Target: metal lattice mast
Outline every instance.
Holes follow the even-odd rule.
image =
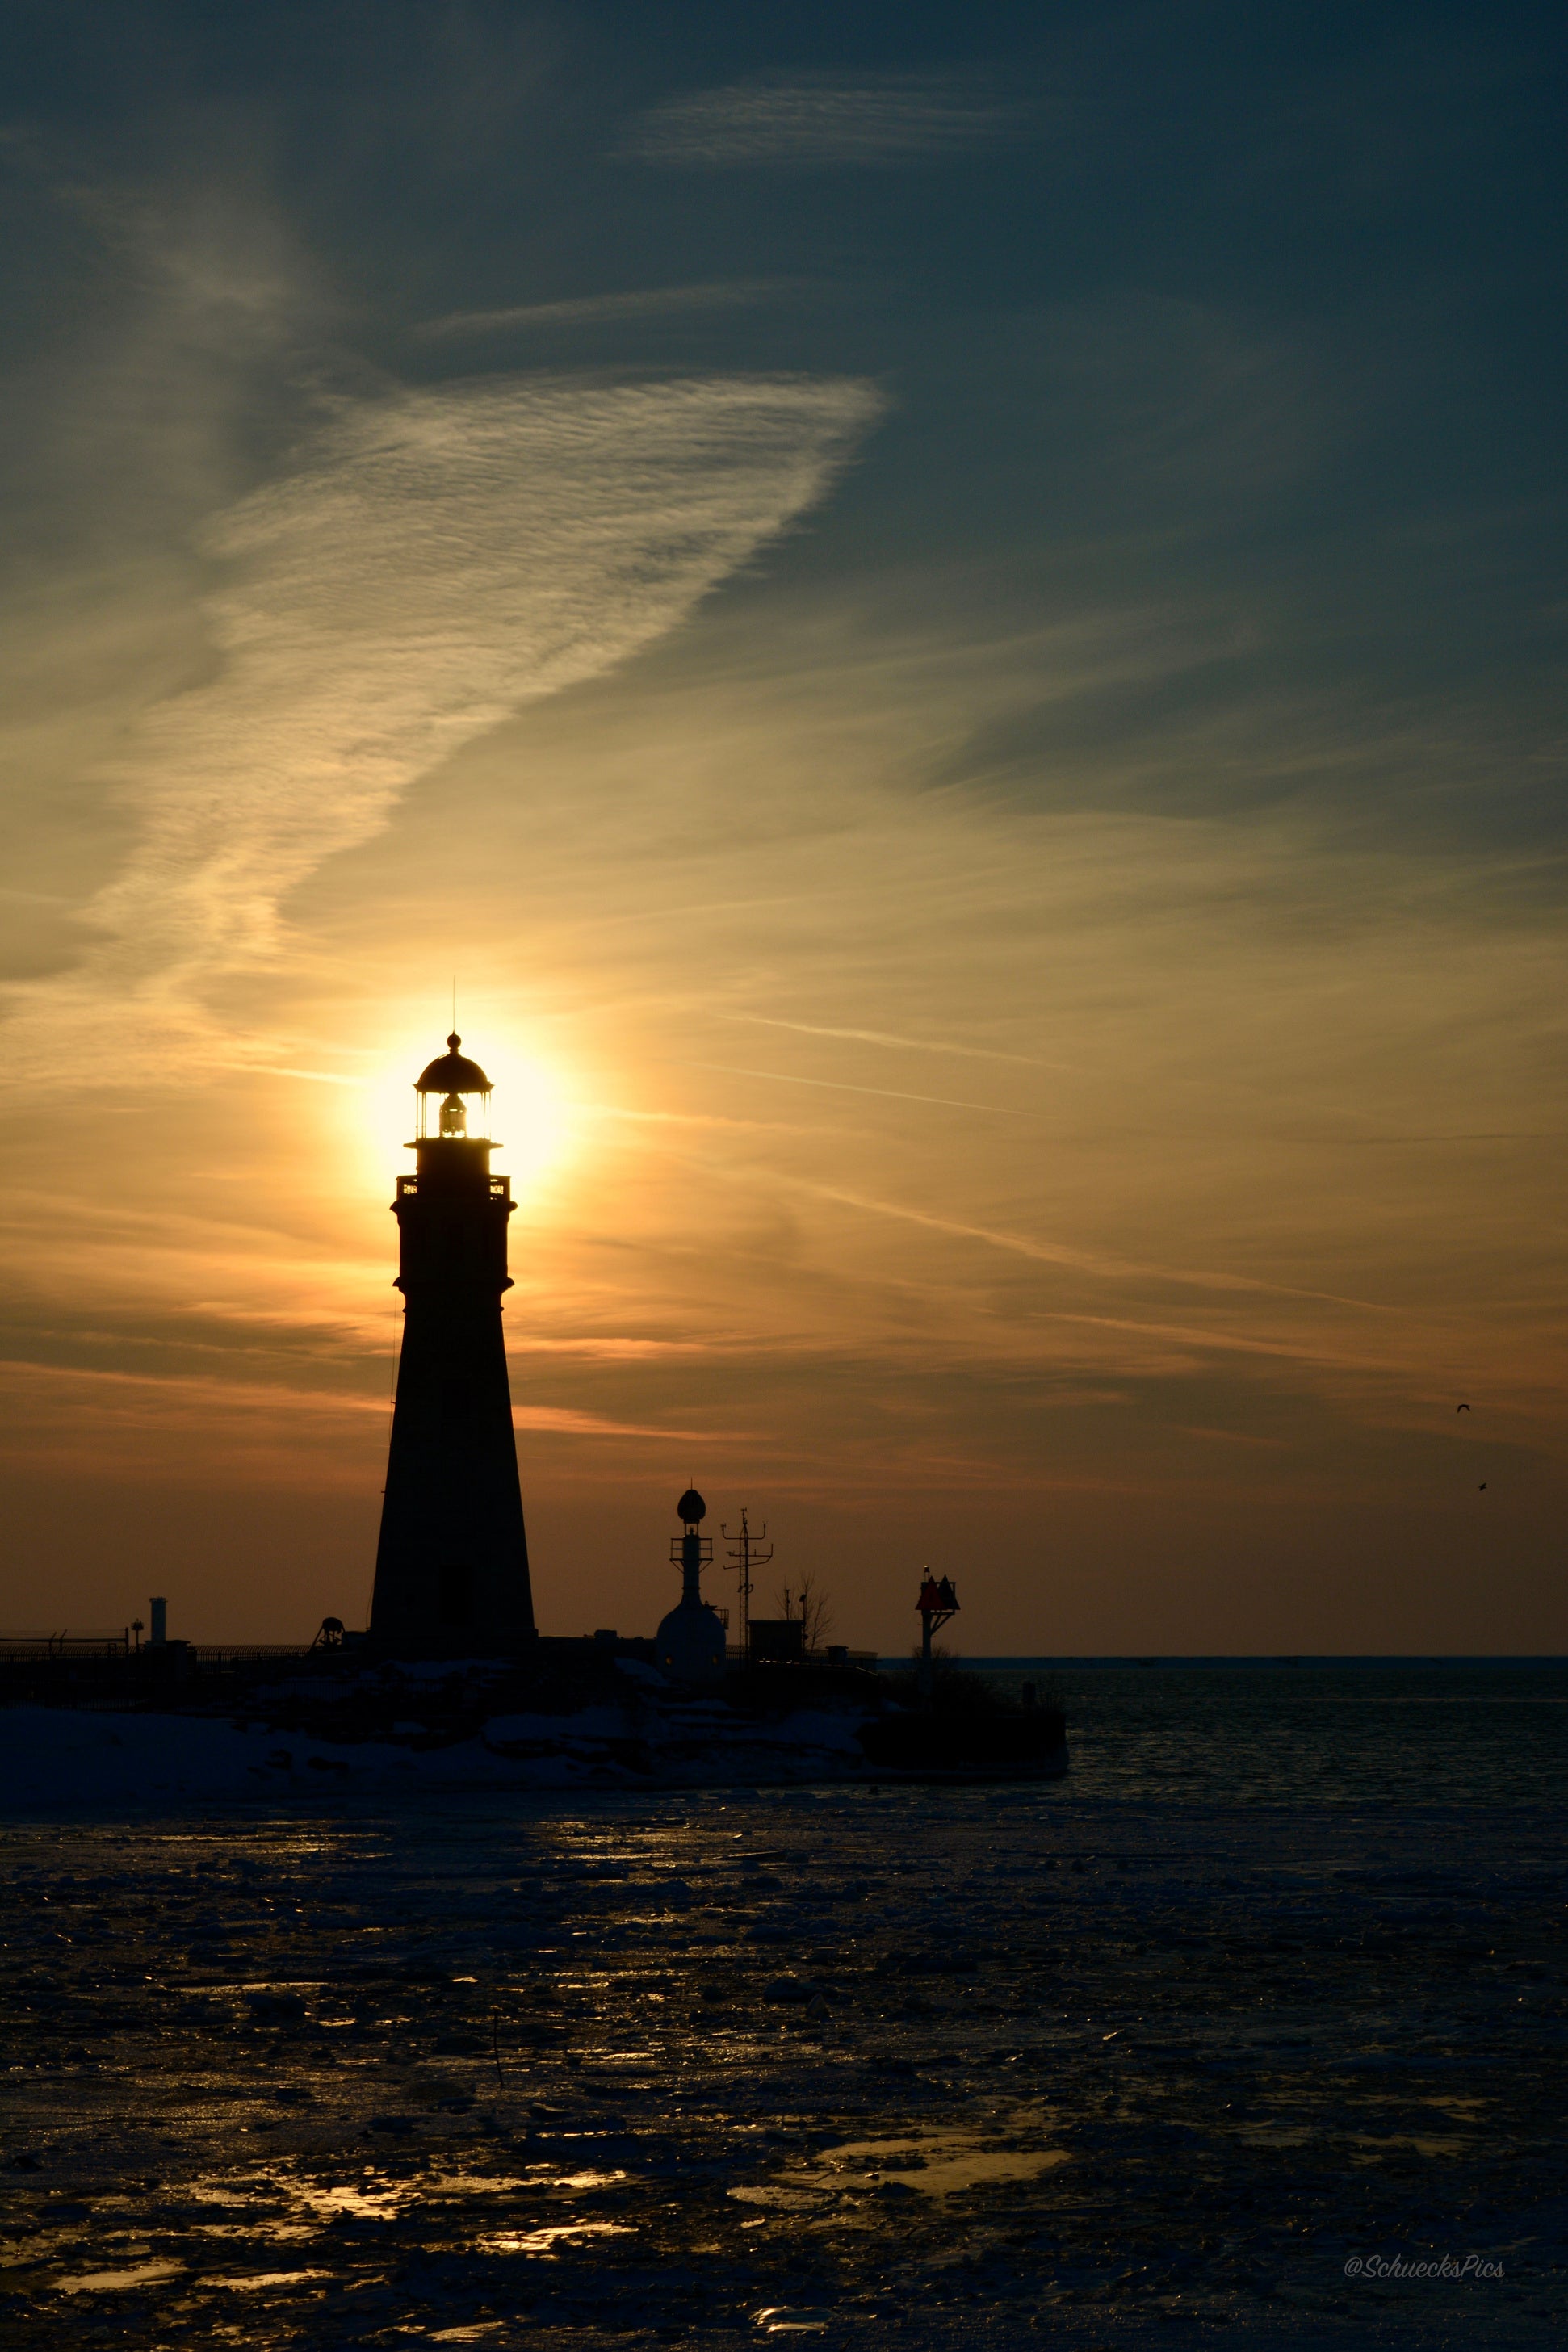
[[[750,1599],[753,1589],[752,1570],[767,1565],[773,1558],[773,1547],[766,1544],[767,1528],[765,1521],[756,1534],[750,1530],[747,1511],[742,1507],[739,1533],[731,1538],[726,1525],[721,1524],[721,1532],[730,1553],[730,1565],[737,1571],[740,1645],[743,1654],[749,1650],[749,1626]]]

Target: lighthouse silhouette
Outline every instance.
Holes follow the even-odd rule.
[[[501,1321],[501,1297],[511,1286],[506,1265],[510,1181],[490,1172],[489,1080],[454,1034],[416,1081],[416,1173],[398,1176],[393,1210],[398,1221],[405,1315],[370,1628],[373,1643],[384,1654],[418,1658],[505,1655],[521,1649],[536,1634]]]

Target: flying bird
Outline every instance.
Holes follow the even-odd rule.
[[[1471,1408],[1468,1402],[1459,1402],[1456,1409],[1458,1412],[1470,1412]]]
[[[1487,1491],[1487,1482],[1481,1482],[1477,1492],[1483,1492]]]

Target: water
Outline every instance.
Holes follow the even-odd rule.
[[[1002,1661],[990,1671],[1063,1690],[1074,1773],[1041,1786],[434,1794],[397,1806],[320,1792],[154,1814],[32,1816],[0,1829],[0,2042],[8,2071],[0,2126],[0,2337],[8,2348],[478,2345],[580,2352],[672,2342],[727,2352],[773,2334],[906,2352],[1163,2345],[1227,2324],[1247,2347],[1556,2347],[1568,2316],[1568,2000],[1562,1972],[1568,1878],[1562,1771],[1568,1671],[1560,1662],[1151,1665]]]
[[[1457,1803],[1510,1804],[1562,1801],[1568,1796],[1568,1660],[1334,1660],[1150,1663],[997,1659],[973,1661],[973,1669],[1014,1693],[1026,1681],[1060,1696],[1068,1715],[1075,1795],[1136,1800],[1220,1799],[1227,1802]]]

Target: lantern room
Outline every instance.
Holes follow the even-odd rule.
[[[461,1037],[454,1031],[447,1039],[447,1053],[429,1063],[416,1082],[417,1118],[416,1142],[489,1140],[490,1082],[481,1066],[460,1053]]]

